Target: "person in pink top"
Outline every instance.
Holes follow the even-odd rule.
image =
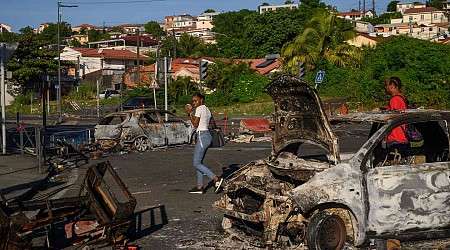
[[[389,104],[386,108],[388,110],[406,110],[407,108],[405,98],[401,92],[402,85],[401,80],[397,77],[391,77],[384,82],[384,87],[387,95],[390,95],[391,97]],[[409,142],[405,135],[404,130],[407,126],[404,124],[397,127],[392,130],[392,131],[388,136],[386,140],[386,144],[387,148],[394,146],[408,146]]]

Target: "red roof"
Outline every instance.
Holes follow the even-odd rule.
[[[73,27],[74,28],[89,27],[95,29],[100,29],[103,27],[97,26],[96,26],[88,24],[83,24]]]
[[[264,75],[275,69],[279,68],[281,65],[280,61],[279,60],[275,60],[274,62],[270,64],[265,67],[261,68],[259,68],[255,67],[266,61],[266,59],[265,58],[261,58],[259,59],[237,59],[236,58],[235,63],[242,62],[248,63],[250,64],[250,68],[255,69],[259,74]]]
[[[130,60],[137,60],[137,54],[131,51],[127,50],[102,49],[90,48],[85,48],[73,47],[70,49],[73,49],[81,53],[83,57],[100,57],[104,59],[111,59]],[[139,59],[142,60],[147,60],[151,59],[148,56],[140,55]]]
[[[362,11],[354,11],[352,12],[341,12],[340,11],[339,16],[343,16],[343,17],[351,15],[362,15],[364,13],[368,13],[369,11],[364,12]]]
[[[153,43],[158,43],[158,41],[153,39],[146,36],[140,36],[140,41],[144,42]],[[120,38],[126,41],[137,41],[137,36],[126,36],[122,38]]]
[[[441,39],[437,42],[444,44],[450,43],[450,38],[445,38],[447,39]]]
[[[377,41],[380,40],[376,37],[374,37],[364,33],[360,33],[356,36],[360,36],[373,40],[373,41]]]
[[[426,7],[424,8],[416,8],[406,9],[404,13],[405,14],[424,13],[427,12],[431,12],[440,11],[439,9],[432,7]]]

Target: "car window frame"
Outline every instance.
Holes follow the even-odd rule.
[[[388,136],[391,131],[395,128],[403,124],[412,123],[432,122],[436,122],[445,121],[446,125],[446,128],[441,128],[447,137],[447,142],[450,148],[449,125],[448,127],[449,121],[444,117],[436,117],[436,119],[429,119],[429,117],[414,117],[414,120],[401,120],[394,122],[388,121],[387,123],[383,124],[375,131],[371,131],[372,135],[368,139],[355,154],[353,158],[360,162],[360,170],[365,172],[369,169],[367,165],[373,155],[375,148],[381,143],[384,138]],[[376,168],[373,165],[370,169]],[[450,162],[450,158],[449,160],[445,162]],[[362,158],[358,158],[359,155]]]

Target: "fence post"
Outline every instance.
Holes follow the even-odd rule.
[[[19,132],[20,134],[20,150],[21,154],[24,154],[24,145],[23,132],[24,128],[22,127]]]
[[[41,143],[41,138],[42,134],[43,134],[38,126],[35,126],[35,131],[36,145],[36,149],[39,165],[39,173],[42,173],[43,159],[43,149]]]

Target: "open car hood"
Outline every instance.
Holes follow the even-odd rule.
[[[321,102],[316,90],[306,82],[293,76],[280,76],[265,87],[263,91],[269,94],[274,101],[275,109],[273,142],[272,143],[272,154],[276,156],[285,151],[289,151],[296,154],[300,144],[305,142],[314,144],[322,147],[328,150],[330,154],[338,164],[339,160],[339,153],[338,140],[333,131],[328,121]]]

